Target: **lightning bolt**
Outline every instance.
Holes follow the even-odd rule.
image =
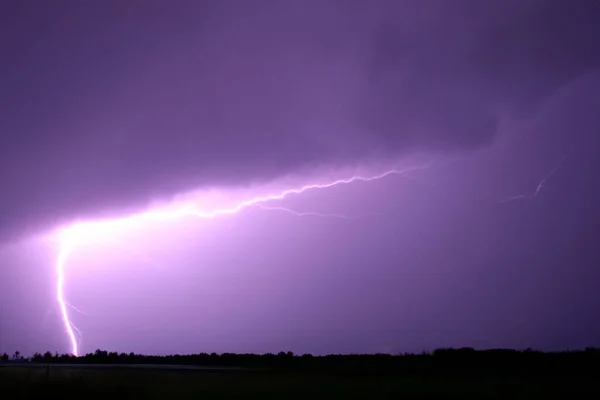
[[[306,212],[301,212],[291,209],[283,207],[273,207],[261,205],[255,205],[255,207],[268,211],[279,211],[302,217],[305,216],[311,216],[323,218],[353,219],[361,218],[363,215],[360,216],[356,215],[349,215],[330,213]],[[379,215],[376,213],[372,213],[368,215]]]
[[[571,153],[567,153],[569,154],[564,155],[550,171],[550,172],[543,177],[540,181],[536,187],[535,191],[531,195],[525,194],[521,194],[512,196],[504,199],[500,201],[501,204],[517,200],[534,200],[538,195],[544,187],[546,183],[557,171],[562,164],[563,164],[565,160]]]
[[[66,301],[66,305],[71,308],[75,311],[81,314],[86,316],[90,316],[90,314],[84,312],[79,309],[73,305],[67,302]]]
[[[175,221],[185,217],[195,217],[205,219],[210,219],[220,216],[235,214],[245,209],[253,206],[269,211],[278,211],[285,212],[300,216],[313,216],[350,219],[354,217],[335,214],[303,213],[281,207],[270,207],[263,204],[273,201],[278,201],[292,195],[298,195],[311,190],[324,189],[356,182],[367,182],[375,180],[379,180],[392,175],[402,176],[409,172],[429,167],[428,165],[400,169],[392,169],[378,175],[370,176],[353,176],[347,179],[341,179],[322,184],[312,184],[290,189],[284,190],[274,194],[254,198],[239,203],[233,207],[207,211],[198,209],[192,201],[182,205],[152,209],[148,211],[119,218],[75,223],[58,231],[59,249],[55,264],[56,274],[56,300],[59,306],[63,324],[71,346],[71,353],[75,356],[79,355],[78,341],[76,335],[81,336],[81,333],[70,320],[68,308],[74,308],[65,298],[65,268],[69,257],[75,250],[82,239],[90,236],[108,238],[118,228],[147,221],[156,222]]]

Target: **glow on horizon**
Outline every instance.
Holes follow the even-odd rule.
[[[381,174],[369,176],[361,176],[355,175],[346,179],[340,179],[322,184],[311,184],[281,191],[275,194],[254,197],[248,200],[240,202],[233,206],[209,211],[197,208],[197,204],[190,200],[181,204],[154,208],[144,212],[129,215],[124,217],[74,223],[58,231],[59,249],[55,263],[56,275],[56,299],[58,303],[64,327],[71,345],[71,354],[79,357],[79,348],[77,338],[75,334],[77,330],[70,319],[68,309],[69,304],[65,298],[65,269],[69,256],[74,252],[81,241],[93,237],[106,237],[120,228],[132,226],[144,222],[165,222],[174,221],[186,217],[194,217],[206,219],[235,214],[249,207],[256,206],[268,211],[288,211],[300,216],[305,215],[317,215],[325,217],[341,217],[336,214],[299,213],[280,207],[261,207],[262,203],[281,200],[290,195],[298,194],[315,189],[323,189],[359,181],[364,182],[381,179],[391,175],[401,175],[414,170],[426,168],[425,166],[400,169],[391,169]]]

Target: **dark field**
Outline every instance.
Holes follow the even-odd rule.
[[[311,358],[309,362],[301,357],[286,357],[286,362],[275,363],[268,368],[240,370],[182,369],[164,369],[164,364],[153,364],[157,369],[132,365],[126,368],[113,365],[82,365],[6,364],[0,367],[0,385],[4,398],[27,398],[55,396],[62,399],[86,396],[121,398],[149,398],[164,399],[191,398],[217,399],[222,398],[305,398],[309,397],[328,398],[418,398],[428,397],[447,398],[531,398],[550,395],[554,398],[591,398],[600,395],[597,354],[526,355],[519,353],[501,357],[473,353],[430,356],[404,356],[396,357],[376,356],[339,356],[332,358]]]

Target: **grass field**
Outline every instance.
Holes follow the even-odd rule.
[[[270,398],[295,399],[315,397],[323,398],[446,398],[450,396],[457,398],[532,398],[540,396],[551,396],[555,398],[569,398],[594,397],[600,394],[600,382],[596,379],[580,377],[537,377],[533,378],[483,377],[447,377],[403,376],[397,373],[381,374],[352,374],[331,372],[289,371],[182,371],[139,369],[91,369],[60,367],[38,368],[26,368],[14,365],[0,368],[0,387],[4,398],[37,398],[55,396],[60,399],[85,397],[178,399],[185,398],[219,399],[228,398]]]

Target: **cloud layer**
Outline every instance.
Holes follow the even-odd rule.
[[[599,2],[523,1],[483,2],[473,0],[441,1],[239,1],[203,2],[79,2],[43,3],[4,2],[0,9],[3,61],[0,67],[0,161],[2,193],[0,200],[0,236],[78,216],[141,207],[149,201],[206,185],[217,186],[240,185],[269,180],[319,166],[343,166],[406,155],[417,149],[453,151],[483,146],[493,141],[499,117],[531,115],[538,105],[564,85],[600,66],[597,22],[600,16]]]

